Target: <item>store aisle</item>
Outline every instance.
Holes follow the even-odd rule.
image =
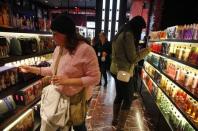
[[[114,131],[114,130],[111,125],[112,117],[112,110],[113,102],[115,95],[115,90],[114,86],[115,86],[114,80],[112,77],[107,81],[109,82],[108,85],[106,89],[103,87],[99,87],[99,86],[94,89],[94,95],[90,105],[90,108],[88,112],[87,122],[87,126],[89,131]],[[149,122],[147,119],[142,102],[140,97],[138,96],[133,102],[131,108],[130,114],[125,125],[126,131],[151,131],[148,126]]]

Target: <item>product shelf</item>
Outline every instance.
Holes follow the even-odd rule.
[[[169,100],[177,109],[184,117],[190,124],[194,129],[198,129],[198,125],[197,125],[191,120],[189,116],[187,116],[187,114],[183,112],[180,108],[181,107],[177,107],[179,106],[174,102],[175,101],[171,99],[170,96],[167,95],[167,94],[155,81],[145,69],[144,70],[151,79],[154,84],[155,82],[155,85],[157,85],[163,93],[165,96],[166,94],[166,96]]]
[[[198,101],[198,96],[194,93],[189,90],[180,84],[176,82],[169,76],[167,74],[160,70],[153,64],[147,61],[147,63],[149,63],[152,67],[156,68],[154,69],[156,70],[160,73],[162,74],[167,78],[173,83],[178,86],[178,87],[184,91],[195,100]]]
[[[42,52],[29,55],[17,56],[12,56],[5,58],[1,58],[0,61],[0,66],[3,66],[4,64],[17,61],[29,58],[34,57],[40,56],[48,54],[53,53],[53,50],[50,50]]]
[[[196,65],[189,63],[186,62],[173,57],[168,56],[160,53],[154,52],[151,53],[156,54],[164,57],[173,61],[175,61],[184,65],[191,67],[195,69],[198,69],[198,65]]]
[[[26,82],[20,82],[20,83],[7,88],[7,89],[4,90],[0,92],[0,99],[5,98],[7,96],[12,95],[19,90],[29,85],[30,85],[35,82],[42,78],[44,76],[37,76],[37,77]]]
[[[166,118],[159,107],[159,106],[155,101],[155,103],[163,116],[165,118],[166,122],[170,128],[172,130],[170,131],[174,131],[171,125]],[[142,81],[144,85],[148,91],[150,95],[152,95],[149,90],[147,85],[146,84],[144,80],[142,80]],[[146,72],[148,74],[145,70],[144,68],[144,72]]]
[[[37,98],[32,102],[29,104],[25,106],[17,106],[16,110],[14,111],[12,116],[4,120],[0,125],[0,130],[2,130],[12,123],[13,122],[26,111],[34,105],[40,100],[40,97]]]
[[[0,32],[6,32],[19,33],[26,33],[37,34],[41,34],[45,35],[52,34],[51,32],[45,31],[41,31],[31,30],[23,29],[8,27],[4,27],[0,26]]]
[[[178,42],[187,43],[198,44],[198,40],[186,40],[172,39],[159,39],[157,40],[151,40],[148,42]]]

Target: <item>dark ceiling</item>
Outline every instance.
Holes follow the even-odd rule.
[[[84,7],[89,8],[95,8],[96,6],[96,0],[35,0],[45,5],[49,6],[53,8],[58,8],[56,7],[61,8],[66,8],[71,7],[69,8],[77,7],[86,8]]]

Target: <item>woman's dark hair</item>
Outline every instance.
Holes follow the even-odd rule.
[[[104,32],[100,32],[99,35],[101,34],[102,35],[105,37],[105,41],[108,41],[107,36]]]
[[[142,29],[146,27],[146,24],[143,18],[144,17],[138,16],[133,17],[131,20],[130,20],[124,25],[120,28],[119,32],[115,35],[114,39],[115,41],[118,37],[120,33],[125,32],[125,33],[128,32],[133,32],[135,41],[135,44],[138,44],[139,40],[141,36],[141,33]],[[125,35],[124,36],[125,38]]]
[[[65,48],[68,49],[70,54],[74,53],[75,50],[79,43],[78,41],[78,37],[76,31],[76,27],[74,21],[66,14],[68,13],[63,13],[61,14],[56,17],[55,18],[52,22],[51,25],[51,29],[52,31],[56,31],[60,33],[65,34],[68,40],[68,42],[69,43],[65,44]]]

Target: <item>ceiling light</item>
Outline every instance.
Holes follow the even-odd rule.
[[[45,0],[45,3],[48,3],[48,0]]]

